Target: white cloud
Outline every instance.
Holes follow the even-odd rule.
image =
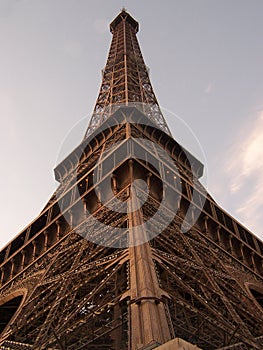
[[[262,226],[263,222],[263,214],[262,210],[263,206],[263,127],[263,111],[261,111],[255,121],[253,125],[245,126],[245,133],[239,136],[239,138],[231,150],[228,159],[225,170],[226,174],[229,178],[229,190],[236,203],[235,210],[236,216],[250,229],[263,238],[263,230]]]
[[[211,82],[209,83],[208,84],[205,89],[204,91],[206,94],[210,94],[211,93],[214,86],[215,85]]]

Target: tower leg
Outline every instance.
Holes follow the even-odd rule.
[[[130,272],[130,321],[131,319],[130,350],[136,350],[151,344],[163,344],[172,338],[168,318],[166,313],[165,306],[162,296],[162,291],[159,286],[150,245],[146,239],[147,233],[143,223],[143,214],[141,209],[139,209],[138,197],[136,195],[136,190],[133,186],[133,191],[131,191],[131,197],[128,205],[129,213],[129,241],[130,245],[129,250]],[[143,239],[147,243],[140,244]]]

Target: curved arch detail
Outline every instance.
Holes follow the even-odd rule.
[[[27,293],[27,291],[23,289],[24,290],[18,290],[8,295],[1,299],[0,300],[0,334],[5,330],[8,325],[16,316],[19,312],[22,306],[22,305]]]

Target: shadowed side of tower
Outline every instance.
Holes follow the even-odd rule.
[[[134,350],[169,349],[234,349],[238,350],[263,349],[263,243],[221,208],[204,189],[199,180],[203,172],[203,165],[171,136],[154,94],[136,36],[138,24],[126,11],[122,11],[109,26],[113,36],[99,94],[89,126],[82,142],[55,168],[55,176],[60,185],[39,216],[6,246],[0,253],[0,349]]]

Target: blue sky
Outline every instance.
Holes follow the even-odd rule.
[[[263,217],[263,49],[262,41],[263,33],[263,2],[259,0],[182,0],[150,1],[128,0],[124,1],[50,0],[0,0],[0,111],[1,121],[0,136],[1,170],[0,184],[1,198],[0,247],[6,243],[35,218],[44,206],[56,187],[53,171],[66,136],[76,123],[86,118],[74,131],[69,150],[81,140],[97,97],[101,79],[101,70],[105,64],[111,38],[108,25],[124,5],[140,24],[139,41],[160,106],[172,112],[164,114],[174,135],[184,145],[177,119],[173,117],[173,113],[183,119],[197,137],[206,155],[206,169],[209,191],[219,204],[259,236],[263,237],[262,227]],[[186,143],[192,153],[196,154],[196,148]]]

